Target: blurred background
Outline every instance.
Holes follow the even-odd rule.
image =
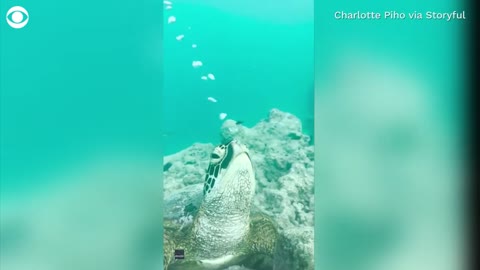
[[[21,5],[29,12],[29,22],[23,29],[12,29],[3,18],[0,24],[0,269],[11,270],[36,269],[161,269],[162,255],[162,171],[161,120],[163,2],[156,1],[57,1],[5,0],[0,2],[0,11],[2,18],[12,6]]]
[[[466,7],[465,3],[449,0],[435,1],[363,1],[317,1],[315,7],[315,173],[316,218],[315,223],[315,262],[317,269],[390,269],[394,270],[435,269],[464,269],[464,184],[465,111],[468,82],[466,39],[467,21],[399,20],[336,20],[333,15],[335,11],[356,12],[380,12],[389,11],[406,12],[462,12]]]

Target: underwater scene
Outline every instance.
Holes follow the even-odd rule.
[[[361,270],[458,270],[466,267],[465,209],[468,143],[467,82],[469,55],[465,52],[468,20],[336,20],[334,12],[464,12],[470,18],[466,5],[454,0],[425,1],[409,0],[330,1],[238,0],[206,0],[136,1],[90,0],[65,2],[22,0],[20,4],[29,12],[29,24],[21,29],[11,28],[5,19],[0,26],[0,270],[92,270],[209,269],[232,270],[296,269]],[[0,13],[5,14],[11,7],[12,1],[0,1]]]
[[[286,2],[264,1],[173,0],[164,2],[164,56],[165,82],[163,92],[163,138],[165,154],[163,170],[164,214],[164,269],[238,269],[263,270],[272,269],[305,270],[314,268],[314,214],[313,77],[313,1],[300,1],[293,7]]]

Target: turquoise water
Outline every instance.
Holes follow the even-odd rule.
[[[461,202],[463,181],[461,160],[457,157],[463,154],[463,133],[466,86],[466,71],[465,31],[468,21],[412,20],[334,20],[334,11],[357,12],[382,12],[392,10],[398,12],[460,12],[465,9],[465,2],[452,0],[430,1],[383,1],[379,0],[357,1],[336,0],[332,1],[315,1],[315,77],[316,93],[315,184],[315,269],[460,269],[462,238]],[[360,74],[362,78],[356,81],[355,76]],[[390,92],[396,95],[383,95]]]
[[[28,24],[22,29],[11,29],[3,18],[0,23],[0,154],[1,192],[6,193],[14,189],[22,190],[45,185],[55,174],[75,169],[78,164],[88,162],[101,155],[115,155],[119,152],[130,152],[133,157],[147,154],[161,163],[161,149],[162,33],[162,2],[149,2],[144,4],[128,1],[119,6],[113,1],[88,1],[61,4],[57,1],[46,1],[42,2],[25,0],[21,1],[2,1],[0,5],[2,17],[12,5],[21,5],[28,10],[30,17]],[[115,12],[107,12],[115,7]]]
[[[312,10],[313,2],[304,0],[295,11],[290,8],[278,8],[278,11],[262,12],[268,10],[269,3],[257,3],[250,1],[226,4],[221,1],[204,1],[204,4],[197,4],[198,1],[173,1],[173,8],[164,12],[164,56],[165,80],[163,92],[164,140],[165,154],[171,154],[187,147],[196,142],[206,142],[217,143],[219,139],[219,128],[222,122],[219,118],[220,113],[226,113],[228,118],[241,121],[247,126],[252,126],[267,116],[270,109],[275,108],[292,113],[301,119],[307,133],[311,132],[313,119],[313,14]],[[216,80],[202,80],[201,76],[213,73]],[[203,66],[199,68],[192,68],[192,61],[202,61]],[[177,22],[168,24],[168,16],[175,16]],[[206,99],[213,96],[218,102],[214,103]],[[181,42],[176,39],[177,35],[185,35]],[[192,48],[192,44],[196,44],[198,48]]]

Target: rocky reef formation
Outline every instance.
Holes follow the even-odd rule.
[[[271,217],[275,220],[284,239],[282,261],[278,264],[289,265],[287,269],[313,269],[314,229],[314,150],[310,137],[302,133],[302,122],[294,115],[272,108],[267,118],[250,128],[229,119],[223,122],[220,134],[221,140],[229,140],[235,138],[248,146],[256,175],[257,187],[253,203],[255,208]],[[189,218],[188,212],[196,210],[202,199],[202,193],[204,174],[209,162],[209,156],[214,147],[214,144],[196,144],[176,154],[165,157],[164,170],[165,217]]]

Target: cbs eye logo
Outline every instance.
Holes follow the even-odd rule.
[[[28,23],[29,17],[27,10],[20,6],[14,6],[8,10],[6,17],[7,22],[12,28],[16,28],[17,29],[22,28]]]

